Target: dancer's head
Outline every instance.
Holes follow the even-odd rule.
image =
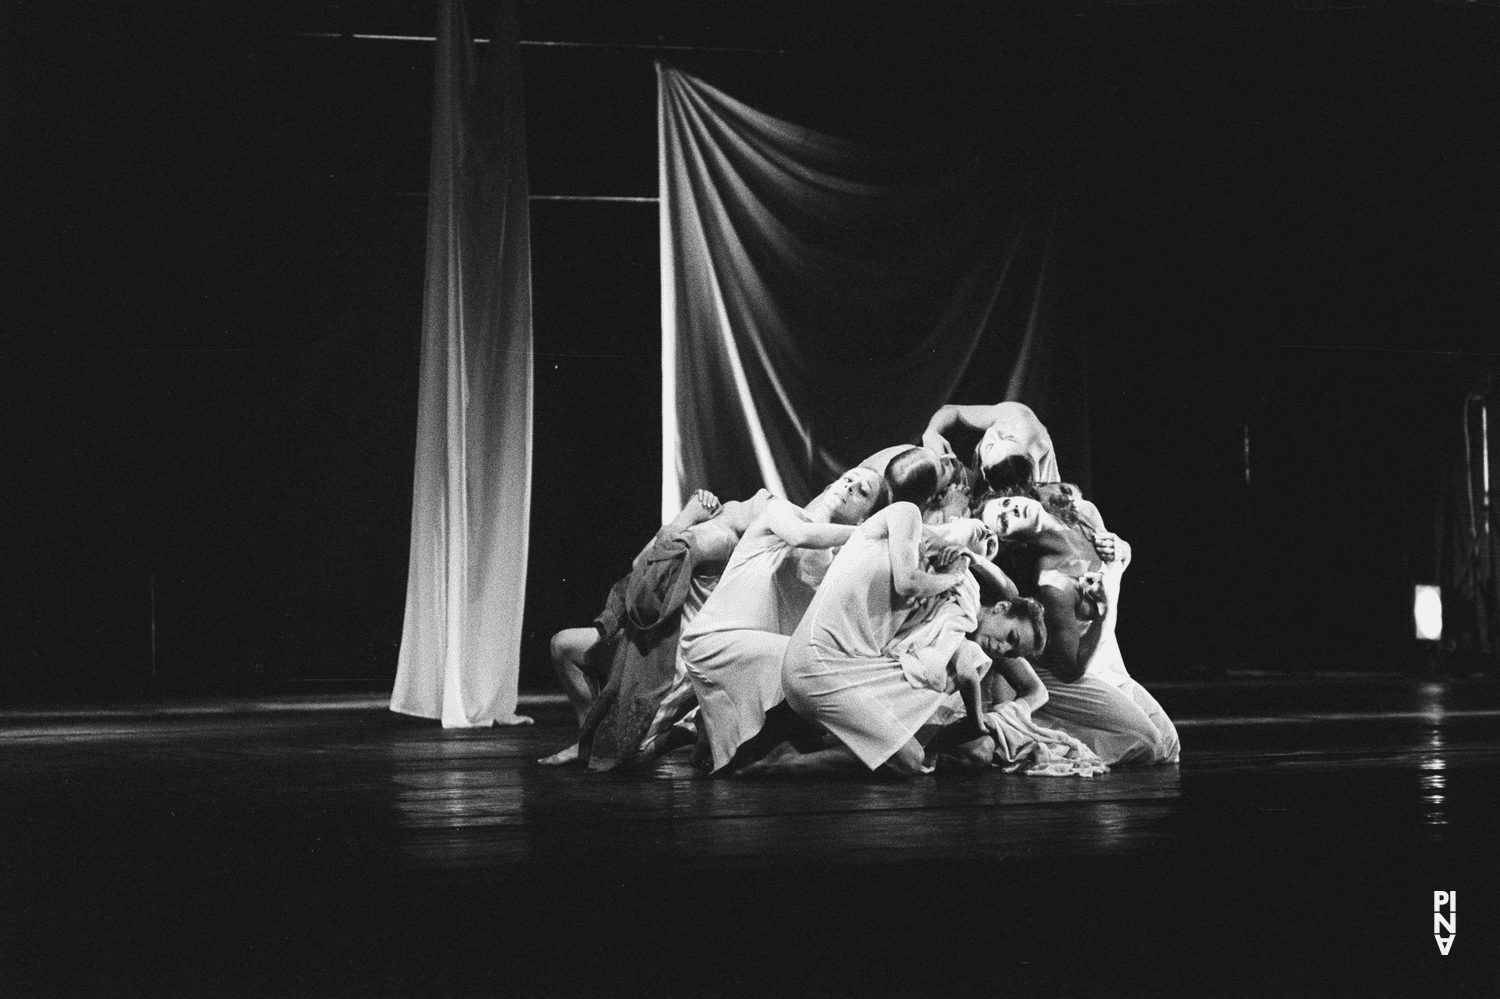
[[[849,470],[837,479],[804,508],[809,515],[826,517],[829,523],[857,525],[881,508],[889,501],[889,494],[881,477],[871,469],[860,466]]]
[[[1044,651],[1047,640],[1047,631],[1041,605],[1032,598],[1018,597],[980,608],[978,615],[978,627],[971,637],[991,658],[1031,658]]]
[[[993,532],[977,519],[961,518],[931,526],[934,547],[944,547],[956,545],[964,548],[974,555],[987,560],[992,560],[998,552],[998,540]]]
[[[1041,502],[1033,498],[1021,496],[1007,496],[986,501],[981,507],[979,519],[1001,539],[1034,534],[1044,523],[1045,508]]]
[[[1036,473],[1035,464],[1029,455],[1023,452],[1006,454],[992,461],[986,461],[981,464],[983,477],[989,488],[999,494],[1005,495],[1024,491],[1033,485]]]
[[[920,508],[925,507],[932,499],[938,488],[942,469],[937,455],[927,448],[914,446],[895,455],[887,465],[884,475],[884,481],[889,493],[890,502],[910,502]]]
[[[924,510],[924,521],[930,524],[940,524],[956,519],[970,517],[976,487],[977,477],[973,471],[952,455],[944,455],[941,460],[941,471],[937,493]]]

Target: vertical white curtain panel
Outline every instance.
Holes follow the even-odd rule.
[[[426,269],[409,576],[402,641],[391,709],[440,721],[448,728],[528,721],[515,713],[526,574],[532,451],[532,332],[528,188],[519,53],[513,3],[503,3],[500,24],[481,62],[476,56],[462,0],[443,0],[437,40]]]

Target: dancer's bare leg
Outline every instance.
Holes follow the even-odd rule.
[[[601,639],[597,628],[567,628],[552,636],[550,648],[553,670],[569,701],[581,726],[597,693],[597,686],[590,679],[585,668],[589,653]],[[537,761],[545,765],[558,765],[577,760],[580,748],[576,742],[561,751]]]

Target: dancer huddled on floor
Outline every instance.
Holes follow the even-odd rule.
[[[984,753],[982,678],[993,659],[1033,653],[1047,642],[1040,606],[1024,597],[982,606],[978,579],[969,571],[971,559],[984,559],[995,543],[989,531],[959,520],[925,536],[919,509],[901,502],[872,518],[844,545],[787,645],[780,675],[791,710],[831,734],[836,744],[806,753],[785,742],[742,771],[747,776],[829,775],[883,770],[906,777],[926,772],[926,749],[916,736],[955,690],[967,708],[965,718],[939,737],[956,753]]]
[[[762,490],[747,501],[725,503],[701,489],[639,555],[591,628],[563,630],[553,637],[553,664],[581,722],[579,742],[540,762],[555,764],[581,758],[595,771],[648,762],[677,745],[696,740],[695,766],[721,774],[825,774],[885,771],[908,776],[938,767],[1023,769],[1030,774],[1089,776],[1115,766],[1177,761],[1177,732],[1158,702],[1126,673],[1116,637],[1121,576],[1132,554],[1075,486],[1060,482],[1049,433],[1027,406],[1008,402],[992,406],[944,406],[931,417],[921,446],[901,445],[879,451],[801,508]],[[980,436],[967,464],[947,439]]]
[[[742,535],[766,510],[772,498],[764,488],[748,500],[720,503],[712,493],[698,489],[676,518],[661,528],[634,561],[631,571],[612,587],[605,608],[589,628],[564,629],[551,638],[552,665],[581,724],[579,741],[539,762],[556,766],[582,757],[594,771],[648,762],[669,749],[673,728],[692,708],[695,700],[679,655],[679,633],[706,601]]]
[[[726,768],[745,744],[761,732],[769,711],[782,702],[780,663],[787,639],[804,614],[833,557],[829,550],[845,544],[860,523],[887,503],[888,483],[871,469],[857,466],[845,473],[802,509],[776,497],[769,501],[764,513],[745,531],[715,589],[681,636],[682,655],[699,705],[698,725],[704,760],[715,771]]]
[[[1174,725],[1159,704],[1125,669],[1116,636],[1121,580],[1132,553],[1126,541],[1106,531],[1095,507],[1077,501],[1076,490],[1042,486],[1036,496],[1014,496],[986,501],[980,516],[1008,549],[1000,558],[1024,594],[1030,587],[1045,609],[1051,642],[1034,664],[1050,695],[1047,704],[1037,713],[1036,720],[1075,736],[1109,765],[1176,763],[1180,746]]]

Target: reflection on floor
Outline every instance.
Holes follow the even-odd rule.
[[[571,726],[555,702],[532,703],[536,726],[457,732],[385,712],[379,699],[333,698],[0,713],[0,995],[263,995],[925,995],[957,988],[993,995],[1500,995],[1500,685],[1368,677],[1313,683],[1258,679],[1155,687],[1184,736],[1183,764],[1082,780],[1001,775],[903,782],[756,782],[702,779],[677,755],[648,772],[617,777],[535,766],[534,759],[569,741]],[[1459,891],[1466,907],[1452,952],[1440,956],[1431,931],[1434,890]]]

